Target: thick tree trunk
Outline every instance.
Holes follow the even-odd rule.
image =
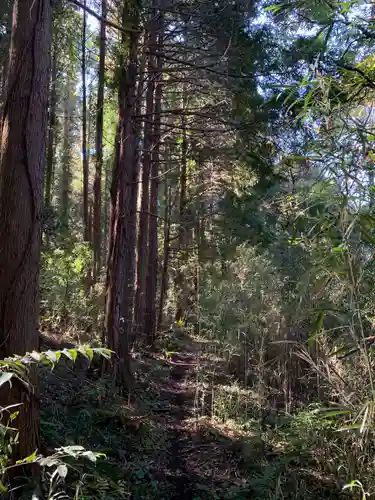
[[[8,79],[1,140],[0,181],[0,358],[38,349],[39,344],[38,325],[38,287],[43,197],[44,163],[50,74],[50,56],[52,32],[52,15],[50,0],[16,0],[14,8]],[[21,403],[20,414],[12,426],[18,425],[19,433],[19,445],[14,455],[25,458],[38,448],[39,411],[38,406],[38,383],[36,373],[32,370],[31,381],[35,390],[27,390],[25,386],[15,380],[11,388],[4,385],[0,393],[0,405],[5,406],[15,403]]]
[[[57,60],[56,51],[54,51],[52,61],[51,84],[50,96],[49,117],[48,143],[47,150],[46,172],[45,181],[46,181],[44,202],[46,208],[50,207],[52,195],[52,184],[55,161],[55,143],[56,121],[57,90],[56,79],[57,81]]]
[[[86,77],[86,49],[87,27],[87,14],[85,10],[83,10],[82,48],[82,157],[83,179],[83,204],[84,240],[89,242],[89,236],[90,232],[89,225],[89,196],[88,192],[89,172],[89,165],[87,151],[87,100]],[[86,8],[86,0],[83,3]]]
[[[138,78],[137,93],[136,103],[135,110],[135,117],[136,127],[135,131],[136,141],[136,159],[138,163],[140,169],[141,153],[140,144],[142,143],[143,133],[144,132],[143,125],[142,110],[144,106],[145,100],[144,94],[146,85],[145,84],[145,72],[147,59],[146,50],[144,50],[142,54],[139,66]],[[144,40],[141,40],[141,45]],[[137,190],[138,192],[141,190]]]
[[[101,266],[101,246],[102,242],[101,233],[101,204],[102,192],[101,185],[102,181],[103,159],[103,137],[104,115],[104,89],[105,67],[106,43],[106,26],[105,21],[107,14],[107,7],[106,0],[102,0],[102,19],[100,30],[100,46],[99,63],[98,86],[97,106],[96,117],[96,142],[95,146],[96,152],[95,175],[94,185],[93,189],[94,193],[94,240],[93,244],[94,256],[94,279],[97,280],[100,274]]]
[[[133,32],[130,36],[130,57],[128,69],[123,68],[125,62],[121,61],[122,72],[119,90],[120,144],[116,157],[117,161],[114,166],[111,190],[111,211],[110,234],[107,281],[107,296],[105,326],[105,339],[108,345],[116,354],[113,374],[115,383],[120,386],[130,388],[132,381],[132,376],[130,368],[128,325],[122,321],[124,317],[132,309],[126,292],[129,285],[129,265],[134,267],[135,249],[131,242],[132,225],[135,224],[135,210],[132,214],[132,190],[136,187],[133,182],[135,150],[134,123],[132,116],[134,112],[137,65],[137,35]],[[127,17],[128,11],[124,9],[124,21]]]
[[[3,106],[5,101],[6,95],[6,87],[8,71],[8,55],[6,52],[6,56],[3,57],[1,61],[0,91],[0,137],[2,132],[2,124]],[[1,41],[3,47],[7,45],[9,39],[10,41],[10,35],[9,37],[11,26],[11,15],[3,19],[3,26],[5,29],[5,34],[2,34]]]
[[[153,142],[153,128],[154,96],[155,80],[154,82],[155,70],[155,51],[157,36],[157,26],[155,0],[154,0],[149,25],[148,48],[149,52],[148,61],[148,76],[146,96],[146,119],[144,127],[144,131],[142,173],[142,192],[139,222],[138,242],[137,283],[135,302],[135,323],[136,327],[139,332],[144,328],[145,301],[146,278],[148,257],[148,241],[149,219],[149,197],[150,199],[149,187]]]
[[[128,85],[130,89],[129,104],[129,128],[127,133],[126,158],[126,168],[129,169],[130,183],[128,187],[129,197],[124,208],[124,222],[126,225],[126,234],[127,246],[125,254],[125,284],[122,309],[123,326],[124,330],[123,334],[127,342],[126,350],[133,343],[133,314],[136,264],[136,248],[137,206],[139,171],[139,165],[137,151],[137,142],[139,130],[135,114],[138,101],[134,92],[136,87],[137,75],[137,62],[138,36],[132,33],[130,36],[130,60],[128,70]]]
[[[148,256],[146,286],[145,309],[145,331],[150,345],[154,345],[156,334],[156,310],[157,288],[158,262],[158,256],[157,209],[159,178],[159,161],[161,134],[161,128],[162,86],[163,82],[162,67],[162,59],[161,55],[163,50],[164,26],[163,14],[159,12],[158,29],[158,43],[157,72],[155,94],[153,141],[152,161],[150,195],[150,203]]]

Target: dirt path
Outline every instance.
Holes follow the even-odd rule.
[[[225,436],[208,424],[208,419],[202,419],[201,411],[198,407],[199,391],[196,374],[199,369],[198,363],[199,349],[185,340],[183,351],[174,352],[170,359],[159,359],[160,362],[169,368],[169,372],[157,380],[157,391],[159,399],[159,407],[149,417],[154,424],[160,425],[164,428],[168,453],[167,460],[160,459],[159,450],[154,460],[159,466],[154,468],[151,475],[169,490],[169,499],[207,499],[230,498],[222,492],[227,492],[228,485],[236,489],[241,486],[239,463],[241,462],[240,446],[237,440],[233,440]]]
[[[185,461],[183,455],[184,447],[187,438],[184,422],[193,416],[193,404],[191,392],[186,390],[185,383],[188,376],[195,367],[193,358],[184,358],[180,355],[174,357],[174,362],[171,368],[170,378],[166,382],[166,391],[165,393],[167,405],[169,401],[170,411],[169,415],[170,419],[167,426],[170,442],[170,453],[169,466],[171,473],[175,475],[174,483],[175,489],[175,494],[170,498],[181,499],[193,498],[192,486],[193,478]]]
[[[185,335],[171,335],[170,339],[160,344],[155,352],[139,352],[134,355],[136,388],[129,401],[114,393],[111,378],[96,378],[83,372],[66,371],[63,366],[52,372],[47,370],[42,378],[42,441],[47,450],[72,444],[84,446],[86,449],[106,453],[106,458],[94,464],[80,462],[81,473],[69,472],[68,498],[75,498],[77,484],[82,483],[83,496],[76,498],[100,500],[229,500],[294,499],[337,498],[333,482],[308,471],[310,461],[303,462],[297,454],[279,448],[260,432],[255,406],[247,399],[245,408],[243,388],[225,375],[225,363],[210,346]]]
[[[42,433],[45,447],[59,447],[68,443],[81,445],[88,449],[106,452],[107,458],[95,465],[95,476],[102,477],[111,493],[99,496],[94,485],[90,498],[111,499],[158,500],[183,499],[198,500],[230,498],[219,493],[229,484],[237,484],[238,473],[236,463],[241,455],[232,440],[221,435],[206,423],[202,423],[202,416],[197,407],[199,392],[197,382],[199,346],[184,336],[172,353],[161,346],[155,353],[139,352],[135,357],[136,390],[129,402],[114,395],[111,381],[103,379],[93,380],[89,377],[74,376],[74,372],[61,365],[53,372],[46,371],[43,386]]]

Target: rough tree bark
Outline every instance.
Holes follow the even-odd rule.
[[[135,103],[133,107],[128,138],[129,146],[129,156],[128,160],[131,178],[129,208],[129,213],[126,218],[127,224],[127,241],[125,286],[123,300],[123,310],[124,334],[128,339],[129,347],[133,344],[135,337],[133,312],[134,312],[135,289],[136,267],[137,233],[137,207],[139,188],[140,160],[139,155],[139,150],[140,138],[142,130],[142,122],[139,118],[141,111],[143,99],[144,83],[142,76],[145,65],[145,59],[142,55],[138,73],[139,75]],[[136,52],[138,44],[138,38],[131,34],[130,41],[130,54],[134,51],[131,59],[136,65]],[[136,86],[137,74],[132,71],[129,75],[134,85]]]
[[[87,14],[85,9],[83,9],[83,18],[82,41],[82,59],[81,63],[82,77],[82,157],[83,179],[83,204],[84,240],[89,241],[90,230],[89,225],[89,196],[88,192],[89,172],[89,165],[87,151],[87,100],[86,77],[86,49],[87,27]],[[86,0],[84,0],[84,7],[86,7]]]
[[[140,88],[137,89],[137,98],[134,92],[137,80],[137,62],[138,36],[133,33],[130,36],[130,60],[128,70],[129,85],[131,92],[129,103],[130,111],[129,128],[127,133],[126,164],[126,168],[129,169],[130,183],[128,187],[129,197],[124,208],[124,218],[126,226],[126,237],[127,245],[125,253],[125,285],[123,293],[122,317],[123,319],[123,336],[127,343],[126,350],[128,350],[133,341],[133,315],[136,260],[136,246],[137,208],[138,187],[139,173],[139,165],[137,151],[138,150],[137,143],[139,128],[136,118],[136,112]]]
[[[138,243],[137,282],[135,301],[135,324],[138,332],[142,331],[144,325],[145,303],[146,274],[147,270],[148,250],[149,210],[149,188],[151,164],[153,144],[153,114],[154,110],[155,66],[156,60],[154,55],[156,46],[157,36],[156,0],[153,0],[149,24],[148,39],[147,45],[149,50],[148,61],[148,75],[146,97],[146,118],[144,126],[144,131],[142,173],[142,191],[139,221]]]
[[[119,91],[120,141],[119,148],[114,166],[111,190],[111,213],[109,251],[107,279],[107,295],[105,325],[105,339],[109,348],[116,353],[113,369],[114,380],[117,385],[129,389],[132,383],[132,376],[130,368],[129,343],[128,330],[124,326],[122,319],[129,307],[126,292],[128,284],[129,264],[135,257],[134,244],[132,250],[129,238],[133,218],[135,224],[135,213],[132,215],[132,197],[135,149],[134,124],[133,116],[134,112],[137,68],[137,59],[138,37],[137,33],[130,33],[130,39],[129,64],[126,70],[124,61],[120,61],[121,73]],[[128,9],[124,8],[123,19],[127,19]]]
[[[50,56],[52,32],[52,14],[50,0],[16,0],[14,7],[8,78],[1,139],[0,182],[0,358],[37,349],[39,345],[38,324],[38,287],[43,199],[45,140],[46,136],[50,72]],[[34,391],[28,390],[15,380],[11,388],[3,386],[0,392],[0,405],[5,406],[15,403],[22,403],[19,416],[12,426],[17,425],[19,432],[19,443],[15,456],[26,457],[38,448],[39,434],[38,382],[36,372],[32,371],[30,375]]]
[[[100,27],[100,45],[98,83],[97,108],[96,115],[96,142],[95,146],[96,152],[95,173],[95,177],[93,189],[94,195],[94,227],[93,231],[94,235],[93,249],[94,253],[94,280],[97,280],[100,274],[101,264],[101,200],[102,196],[101,189],[103,162],[103,137],[104,115],[104,89],[105,67],[106,45],[106,25],[107,7],[106,0],[102,0],[102,19]]]
[[[159,158],[160,152],[161,130],[162,88],[163,81],[162,66],[163,61],[162,57],[164,33],[164,21],[162,12],[159,10],[157,33],[158,31],[157,62],[157,72],[155,80],[154,114],[153,117],[154,122],[153,127],[153,141],[152,162],[150,192],[148,257],[146,283],[145,306],[145,330],[149,344],[153,346],[156,336],[156,310],[157,288],[158,262],[157,203],[158,199],[159,173]]]
[[[1,37],[1,44],[4,49],[5,47],[4,54],[0,61],[1,70],[0,73],[0,134],[1,136],[2,123],[2,119],[3,105],[5,100],[6,94],[6,86],[8,70],[8,57],[9,47],[11,28],[11,8],[5,7],[5,12],[2,12],[2,26],[3,30]]]

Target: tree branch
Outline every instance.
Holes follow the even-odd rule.
[[[375,88],[375,84],[374,81],[367,76],[366,73],[357,67],[355,67],[343,64],[338,61],[336,61],[337,66],[348,71],[356,72],[364,78],[370,87],[374,89]]]
[[[90,8],[86,6],[78,0],[67,0],[71,3],[82,9],[94,17],[101,22],[117,30],[126,35],[128,35],[130,31],[131,32],[138,33],[142,33],[142,31],[133,28],[129,28],[125,29],[119,25],[102,17],[96,12]]]

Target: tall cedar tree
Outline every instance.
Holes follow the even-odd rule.
[[[83,210],[84,232],[84,240],[89,241],[90,230],[89,225],[89,196],[88,192],[89,174],[89,164],[87,150],[87,99],[86,76],[86,49],[87,27],[87,14],[84,8],[83,13],[82,44],[82,59],[81,63],[82,73],[82,157],[83,179]],[[86,0],[84,0],[84,7],[86,7]]]
[[[129,36],[129,59],[127,69],[122,55],[120,62],[121,71],[119,89],[119,147],[116,152],[116,158],[113,171],[111,190],[111,205],[108,268],[107,273],[107,298],[105,318],[105,339],[107,344],[115,353],[113,376],[116,384],[127,389],[132,383],[129,350],[130,339],[127,330],[124,326],[124,313],[132,308],[125,293],[128,288],[129,266],[134,266],[135,252],[131,244],[132,225],[135,224],[135,213],[132,213],[132,200],[134,195],[131,191],[138,186],[133,181],[135,152],[134,117],[137,69],[138,35],[132,32]],[[129,12],[126,6],[123,13],[124,22],[128,19]],[[122,40],[124,47],[126,42],[124,34]]]
[[[52,13],[50,0],[16,0],[14,6],[11,44],[9,58],[9,69],[1,139],[0,192],[0,358],[37,349],[39,345],[38,328],[38,316],[39,296],[38,291],[43,195],[44,162],[47,122],[47,114],[50,74],[50,57],[52,34]],[[38,448],[39,435],[39,414],[37,392],[38,383],[35,371],[30,378],[35,391],[27,390],[25,386],[15,380],[11,388],[3,386],[0,395],[0,405],[5,406],[16,403],[22,403],[19,415],[15,423],[19,430],[19,445],[14,455],[25,458]]]
[[[185,111],[187,107],[186,88],[184,84],[183,85],[182,107],[183,111],[181,117],[181,131],[182,135],[181,154],[180,179],[179,206],[179,219],[180,225],[179,230],[178,247],[181,257],[176,278],[177,298],[176,311],[175,318],[178,323],[185,319],[186,309],[186,286],[184,272],[184,264],[188,235],[186,224],[187,222],[186,212],[187,198],[187,153],[188,149],[187,132],[187,121]]]
[[[100,274],[101,262],[101,201],[102,195],[101,191],[103,164],[103,140],[104,118],[104,88],[105,68],[106,46],[106,25],[107,7],[106,0],[102,0],[102,18],[100,26],[99,70],[98,77],[98,90],[97,99],[96,122],[96,150],[95,177],[93,189],[94,195],[93,235],[94,239],[93,243],[94,257],[94,279],[97,280]]]
[[[144,127],[144,131],[142,171],[142,189],[141,206],[139,220],[138,245],[137,280],[135,303],[135,323],[138,331],[142,331],[144,327],[145,299],[145,295],[148,255],[149,208],[150,192],[150,179],[153,144],[153,123],[156,58],[155,58],[157,35],[156,0],[153,0],[148,31],[148,39],[147,43],[148,47],[147,88],[146,93],[146,114]]]
[[[152,162],[150,187],[149,244],[146,284],[145,311],[145,331],[148,337],[148,343],[152,345],[154,344],[156,333],[156,309],[157,287],[158,261],[158,228],[157,221],[159,173],[159,163],[161,132],[162,87],[162,80],[163,76],[162,71],[162,56],[164,33],[164,17],[162,11],[159,12],[158,21],[157,74],[155,79],[156,83],[154,103],[153,126],[153,141]]]

